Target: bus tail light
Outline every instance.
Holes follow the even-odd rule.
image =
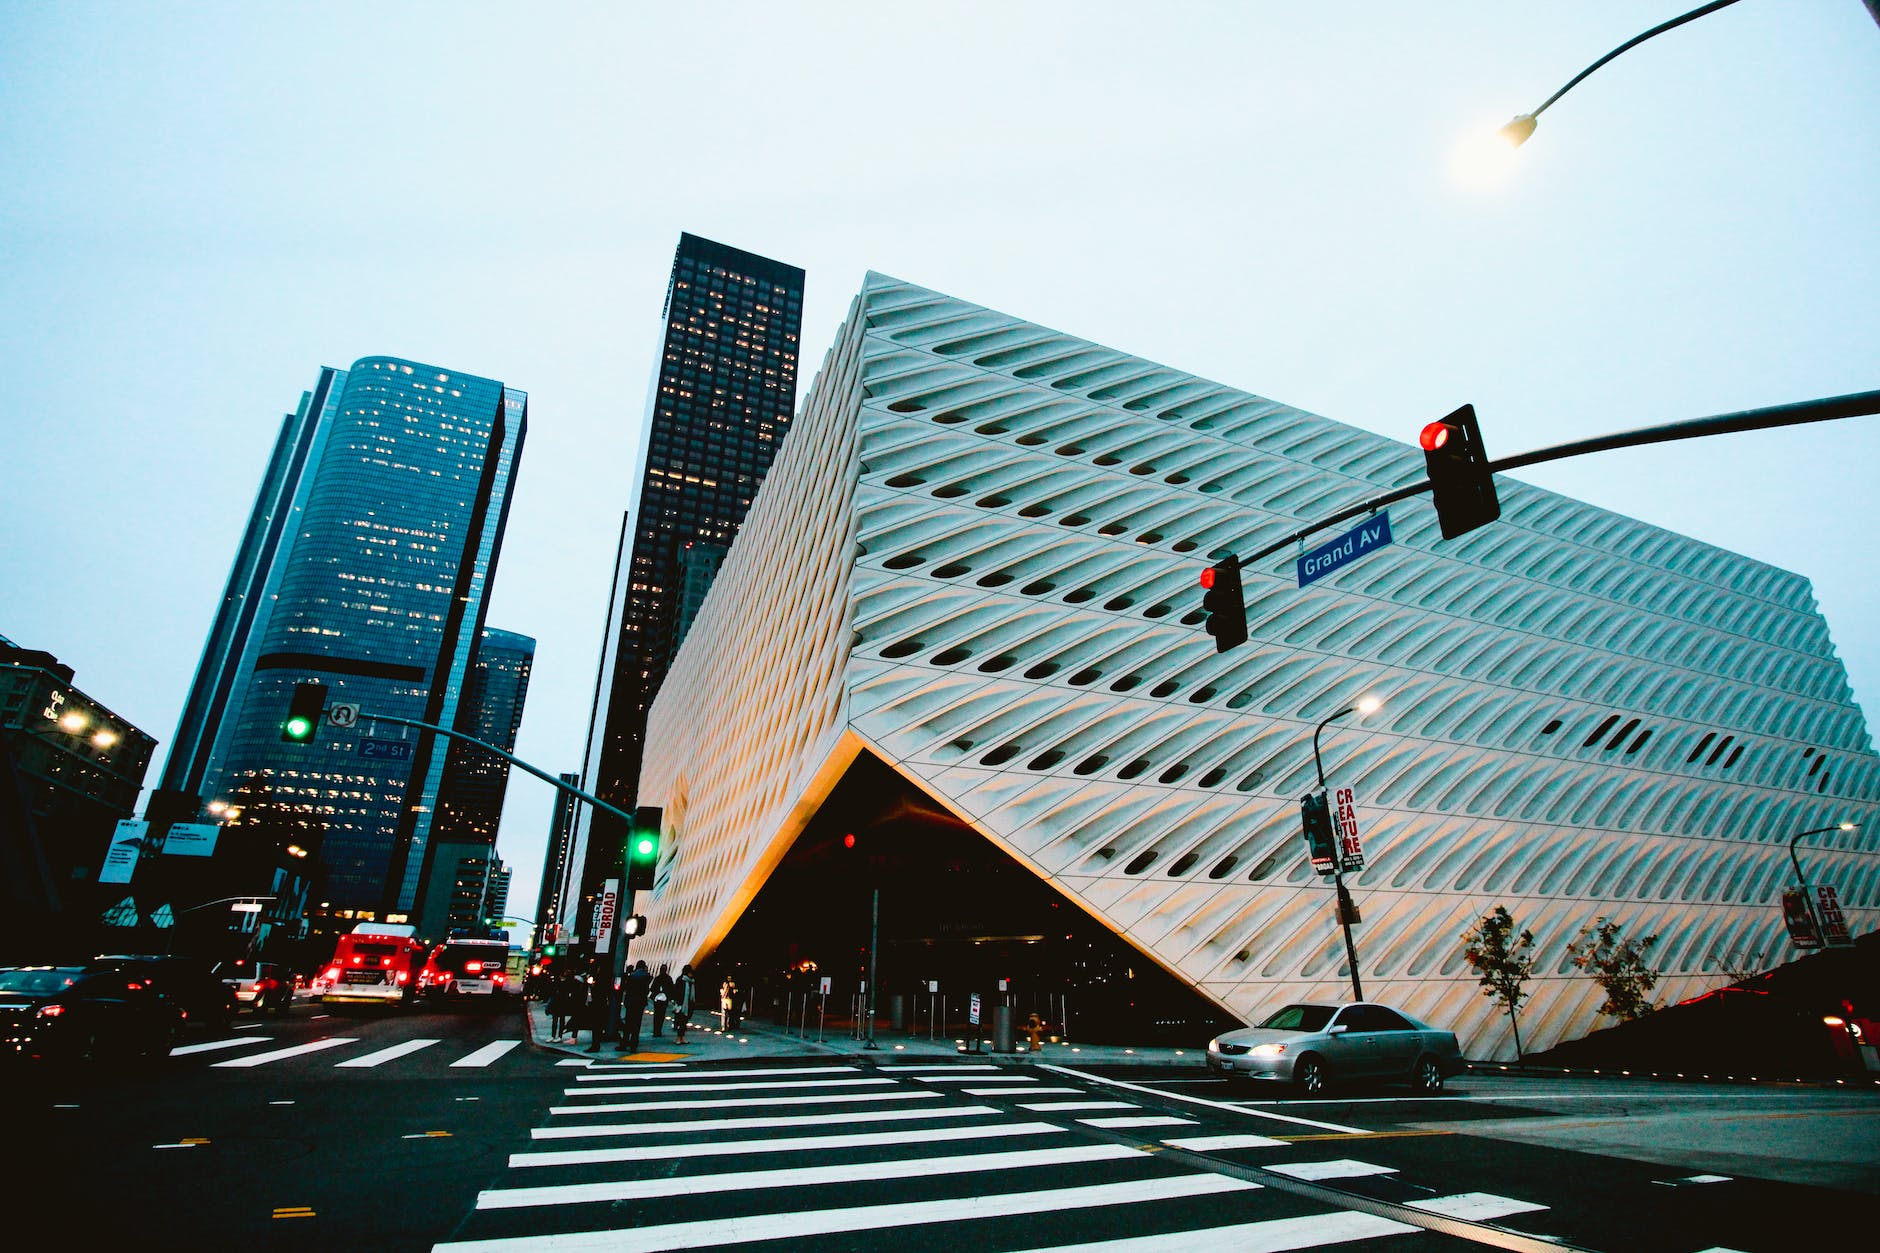
[[[470,974],[480,973],[482,969],[483,963],[477,960],[469,960],[465,962],[465,973]]]

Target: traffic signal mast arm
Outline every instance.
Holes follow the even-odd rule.
[[[1550,461],[1615,449],[1880,413],[1880,390],[1876,390],[1640,428],[1556,445],[1492,461],[1486,466],[1490,472],[1501,472]],[[1394,502],[1430,491],[1432,484],[1426,480],[1372,498],[1314,522],[1262,548],[1240,562],[1242,569],[1278,552],[1320,530],[1375,511]]]
[[[625,821],[631,826],[635,816],[587,793],[489,743],[438,725],[392,716],[361,712],[359,718],[392,723],[427,730],[474,745],[498,756],[519,768],[563,791]]]

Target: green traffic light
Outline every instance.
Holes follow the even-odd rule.
[[[643,857],[651,855],[654,851],[655,847],[655,843],[651,838],[643,837],[637,842],[636,851],[639,856]]]
[[[309,719],[302,717],[292,717],[286,723],[284,729],[289,737],[296,740],[303,740],[308,738],[312,731],[312,724]]]

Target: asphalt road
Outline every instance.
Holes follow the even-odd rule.
[[[3,1227],[9,1239],[39,1235],[64,1247],[100,1247],[110,1242],[134,1249],[426,1249],[458,1222],[510,1151],[527,1146],[528,1128],[561,1085],[554,1057],[527,1044],[519,1013],[330,1012],[301,1002],[284,1018],[241,1015],[230,1032],[189,1036],[175,1055],[156,1066],[100,1065],[66,1073],[14,1066],[0,1078],[14,1148]]]
[[[1470,1247],[1772,1252],[1821,1243],[1866,1247],[1880,1210],[1879,1093],[1761,1085],[1664,1085],[1613,1079],[1550,1082],[1465,1075],[1440,1099],[1362,1088],[1312,1102],[1232,1086],[1185,1069],[872,1056],[607,1065],[531,1045],[518,1014],[326,1014],[302,1004],[286,1020],[243,1018],[231,1032],[199,1036],[157,1068],[100,1067],[64,1075],[15,1068],[0,1081],[16,1136],[7,1235],[87,1248],[121,1240],[134,1249],[353,1249],[496,1253],[575,1248],[650,1250],[744,1245],[869,1251],[1103,1249],[1110,1253],[1357,1246],[1389,1253]]]

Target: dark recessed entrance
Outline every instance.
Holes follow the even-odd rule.
[[[865,753],[858,758],[702,971],[708,988],[734,968],[753,995],[753,1013],[779,1019],[827,976],[832,983],[826,1011],[831,1022],[848,1020],[868,971],[871,907],[879,891],[877,1036],[896,1030],[957,1036],[966,1031],[968,996],[979,993],[988,1032],[993,1004],[1011,1004],[1020,1024],[1034,1011],[1070,1040],[1203,1046],[1211,1033],[1239,1025],[875,758]]]

